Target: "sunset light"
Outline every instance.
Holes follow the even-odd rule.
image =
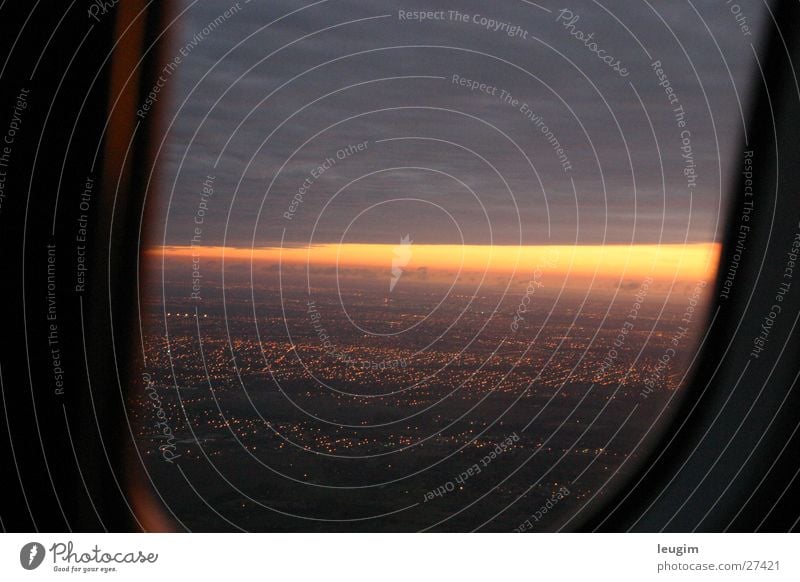
[[[637,245],[543,245],[531,246],[447,245],[413,244],[411,258],[406,266],[407,270],[425,269],[436,272],[453,273],[459,272],[516,273],[525,274],[537,269],[550,273],[580,277],[614,278],[651,276],[661,280],[691,280],[714,277],[720,249],[718,243],[697,243],[693,244]],[[279,264],[288,266],[307,265],[314,267],[323,267],[389,269],[397,245],[383,244],[323,244],[318,246],[281,248],[268,247],[251,249],[231,247],[169,246],[153,248],[147,252],[151,256],[164,255],[165,259],[190,259],[206,261],[223,260],[234,263],[246,262]]]

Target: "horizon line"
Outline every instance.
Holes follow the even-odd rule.
[[[267,262],[283,265],[303,265],[319,267],[390,269],[403,262],[402,268],[408,270],[422,269],[442,272],[457,270],[463,272],[525,272],[535,269],[567,276],[598,276],[612,277],[638,275],[677,279],[709,279],[716,275],[722,243],[665,243],[570,245],[479,245],[419,244],[411,243],[323,243],[316,245],[281,247],[251,247],[184,245],[163,245],[142,249],[145,255],[173,259],[187,259],[194,263],[211,260]]]

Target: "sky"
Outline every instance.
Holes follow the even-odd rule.
[[[240,2],[231,15],[218,18],[236,2],[205,0],[176,9],[173,37],[163,62],[182,56],[157,104],[166,129],[159,153],[160,172],[149,193],[158,218],[151,233],[151,245],[259,248],[347,244],[397,245],[406,234],[418,245],[571,245],[708,243],[719,239],[734,177],[743,163],[742,122],[756,69],[751,43],[758,44],[765,11],[763,2],[739,0],[739,21],[724,1],[541,2],[413,1]],[[399,12],[438,11],[444,20],[415,21]],[[466,15],[466,20],[451,17],[450,9]]]

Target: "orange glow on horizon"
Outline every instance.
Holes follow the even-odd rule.
[[[721,248],[718,243],[695,243],[691,244],[579,245],[542,245],[528,246],[412,244],[403,261],[403,268],[410,271],[424,268],[431,272],[475,272],[527,274],[536,269],[566,276],[610,278],[649,276],[662,280],[687,280],[710,279],[715,276]],[[396,244],[324,244],[308,247],[274,247],[250,248],[207,246],[167,246],[148,249],[144,253],[151,257],[162,256],[166,259],[224,260],[231,263],[249,262],[324,267],[390,269],[394,259],[404,254]]]

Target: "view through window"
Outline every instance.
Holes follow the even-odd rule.
[[[156,146],[159,172],[150,177],[140,270],[141,372],[131,391],[130,413],[138,436],[138,454],[154,497],[178,529],[286,531],[551,531],[575,529],[644,460],[680,401],[706,329],[732,180],[753,163],[743,133],[751,81],[758,71],[753,48],[767,13],[761,2],[573,2],[568,6],[519,0],[397,3],[324,0],[314,3],[213,0],[177,3],[157,81],[138,113],[141,120],[158,110],[165,133]]]

